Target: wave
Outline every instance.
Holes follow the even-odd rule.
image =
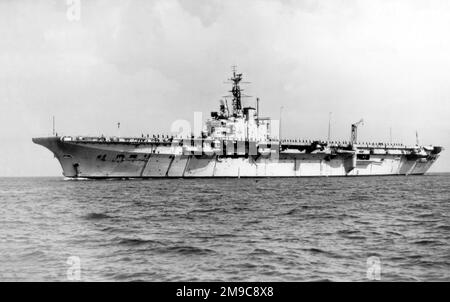
[[[281,215],[290,215],[294,214],[298,212],[298,209],[296,208],[290,210],[286,213]]]
[[[93,220],[104,219],[112,218],[112,216],[110,216],[104,213],[90,213],[86,215],[85,214],[84,218],[89,220]]]
[[[372,195],[362,194],[352,194],[346,198],[348,198],[348,201],[369,201],[373,200],[373,196]]]
[[[218,213],[222,213],[227,212],[227,210],[222,208],[212,208],[210,209],[196,209],[192,210],[187,213],[189,215],[195,213],[211,213],[215,212]]]
[[[187,245],[185,246],[171,246],[163,248],[160,248],[159,251],[161,253],[174,253],[184,255],[204,255],[213,254],[217,253],[213,250],[206,248],[201,248]]]
[[[243,224],[249,225],[254,224],[258,224],[262,222],[262,220],[258,220],[256,219],[254,220],[247,221]]]
[[[344,257],[335,253],[320,249],[321,248],[308,248],[306,249],[301,249],[304,251],[309,252],[313,254],[320,254],[325,255],[331,257],[338,258],[342,258]]]
[[[436,226],[436,229],[449,230],[450,230],[450,225],[440,225]]]
[[[223,233],[213,234],[215,233],[208,234],[204,234],[203,232],[196,235],[196,238],[203,239],[209,239],[226,238],[230,238],[237,237],[237,235],[230,233]]]
[[[359,233],[361,232],[357,230],[351,230],[345,229],[343,230],[339,230],[335,233],[342,235],[349,235]]]
[[[277,253],[264,249],[257,248],[253,250],[250,254],[251,255],[273,255]]]
[[[207,248],[203,248],[187,245],[169,245],[168,243],[156,240],[136,238],[117,238],[118,244],[127,246],[132,247],[138,247],[143,246],[146,250],[155,252],[160,254],[171,253],[179,254],[184,255],[204,255],[217,253],[215,251]]]
[[[427,217],[432,217],[439,216],[439,214],[437,213],[430,212],[432,213],[425,213],[416,215],[416,217],[422,218],[422,217],[426,218]]]
[[[163,244],[162,242],[155,240],[146,239],[134,238],[120,238],[116,240],[118,240],[118,244],[122,245],[131,246],[137,246],[151,244]]]
[[[34,250],[36,251],[28,252],[27,252],[21,255],[21,257],[26,258],[34,259],[38,259],[42,258],[46,256],[46,253],[44,251],[38,250]]]
[[[413,242],[413,244],[422,245],[428,245],[441,244],[443,243],[437,240],[431,240],[425,239],[423,240],[418,240]]]

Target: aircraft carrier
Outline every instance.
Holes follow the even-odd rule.
[[[259,98],[255,107],[242,107],[242,73],[237,73],[234,68],[230,83],[232,84],[231,95],[221,101],[219,111],[213,112],[198,135],[158,135],[135,137],[115,137],[57,136],[33,138],[33,142],[49,149],[61,164],[63,175],[68,178],[143,178],[166,177],[184,178],[197,177],[283,177],[344,176],[401,175],[422,175],[426,173],[439,156],[443,148],[439,146],[422,146],[418,144],[410,146],[394,143],[371,143],[358,141],[357,134],[358,127],[363,121],[352,124],[350,140],[344,141],[289,139],[282,139],[279,126],[275,127],[278,121],[259,116]]]

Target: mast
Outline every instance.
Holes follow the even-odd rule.
[[[328,130],[327,142],[328,144],[330,143],[331,129],[331,116],[332,112],[329,112]]]
[[[55,116],[52,117],[53,133],[52,131],[53,135],[54,136],[55,136],[55,132],[56,134],[55,129]]]
[[[390,131],[389,136],[390,134],[389,139],[389,143],[392,144],[392,127],[390,127]]]
[[[231,95],[224,96],[225,98],[227,97],[231,97],[232,99],[232,105],[231,103],[232,109],[231,116],[236,117],[242,117],[243,115],[242,100],[240,100],[244,97],[250,97],[250,96],[242,94],[243,89],[241,89],[240,84],[248,84],[251,82],[243,82],[242,79],[243,74],[241,73],[237,73],[236,70],[236,66],[232,66],[232,77],[228,79],[232,84],[232,89],[228,92],[231,92]]]
[[[256,119],[258,126],[259,124],[259,99],[257,96],[256,101],[256,111],[257,121]]]
[[[231,80],[233,84],[232,89],[230,92],[232,93],[233,101],[232,99],[233,112],[233,116],[238,116],[242,114],[242,110],[241,93],[242,89],[240,87],[239,83],[241,82],[242,78],[242,73],[236,73],[236,66],[233,66],[233,77],[229,80]]]
[[[279,140],[281,143],[282,130],[281,132],[282,128],[282,111],[284,107],[282,106],[280,106],[280,110],[279,123]]]

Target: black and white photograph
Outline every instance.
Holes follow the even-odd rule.
[[[217,297],[277,297],[284,293],[280,284],[314,282],[450,282],[450,0],[193,0],[0,0],[0,282],[145,282],[173,284],[166,297],[194,297],[205,300]]]

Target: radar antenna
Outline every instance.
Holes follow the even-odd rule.
[[[230,92],[232,93],[231,98],[232,96],[232,111],[233,109],[232,115],[236,117],[237,116],[241,116],[242,114],[242,103],[241,98],[247,96],[240,94],[243,90],[240,88],[240,84],[242,80],[242,73],[237,73],[235,64],[232,67],[233,76],[228,80],[232,82],[232,89]]]

